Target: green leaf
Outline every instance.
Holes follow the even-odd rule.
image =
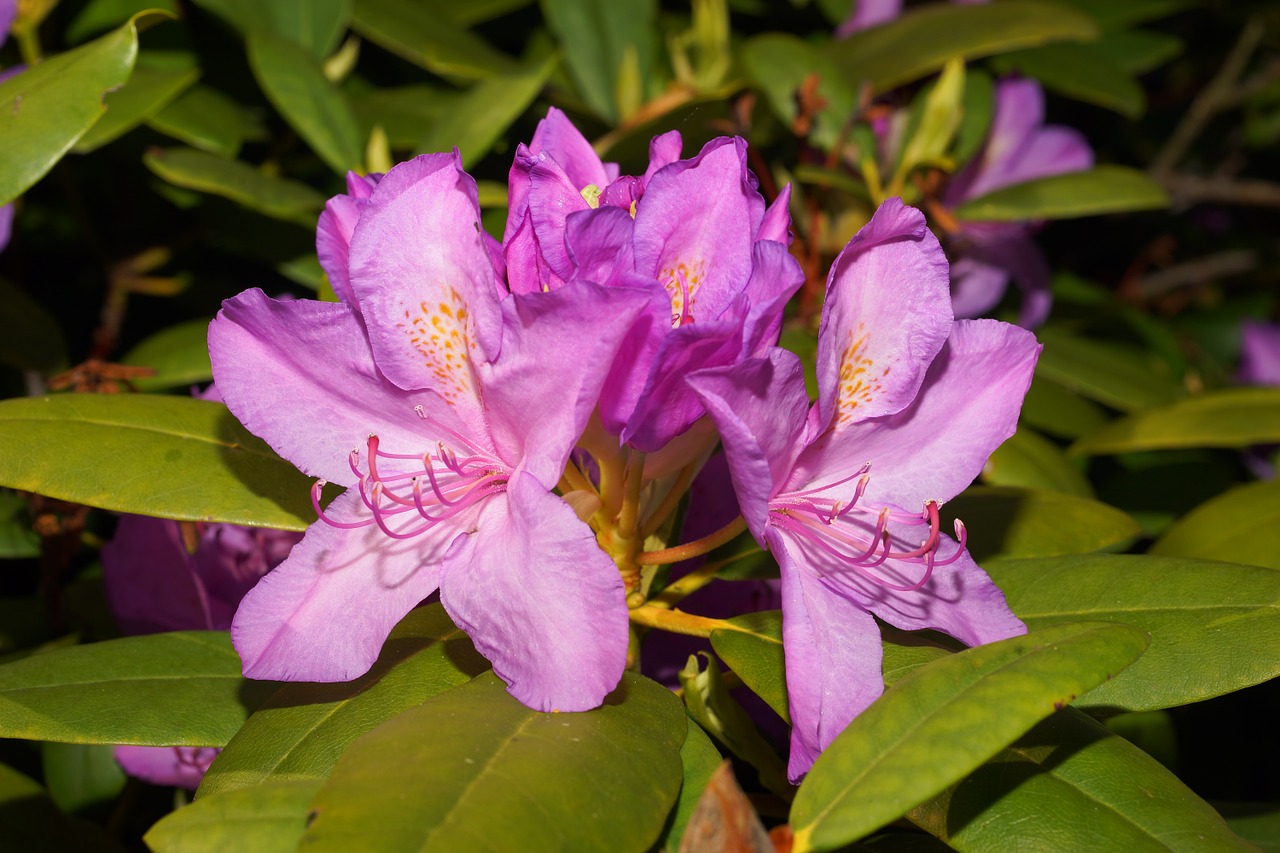
[[[1229,851],[1252,849],[1230,832],[1220,816],[1164,767],[1137,748],[1077,710],[1069,708],[1054,715],[945,793],[911,812],[908,818],[962,853],[998,853],[1016,849],[1035,850]]]
[[[296,850],[306,828],[310,802],[321,785],[311,782],[274,782],[247,789],[231,791],[202,798],[169,814],[150,828],[144,838],[149,849],[157,853],[218,853],[229,850],[251,850],[257,853],[284,853]]]
[[[1237,487],[1202,504],[1170,526],[1150,549],[1152,555],[1208,559],[1280,569],[1280,480],[1270,480]]]
[[[476,846],[480,830],[486,845],[496,849],[599,851],[646,851],[655,842],[676,799],[683,775],[679,749],[686,733],[686,719],[676,697],[658,684],[629,673],[601,708],[581,713],[541,713],[530,710],[508,694],[499,678],[489,673],[426,701],[358,739],[347,750],[312,804],[316,816],[302,842],[316,852],[356,850],[375,832],[384,850],[454,851]]]
[[[1264,851],[1273,851],[1280,850],[1280,806],[1266,803],[1224,803],[1220,802],[1216,804],[1219,811],[1226,819],[1227,824],[1231,830]]]
[[[538,95],[558,63],[558,57],[553,56],[514,74],[495,77],[478,84],[453,102],[449,110],[434,123],[426,136],[418,142],[417,150],[427,152],[446,151],[456,145],[461,151],[464,167],[471,167],[485,155],[516,119],[520,117]]]
[[[935,84],[922,91],[923,101],[919,110],[919,118],[909,130],[894,180],[894,186],[901,186],[915,168],[940,164],[961,123],[966,76],[963,62],[956,58],[947,62]]]
[[[961,109],[961,120],[953,152],[955,163],[959,166],[966,164],[979,152],[988,137],[994,110],[994,83],[990,75],[978,69],[968,69],[966,74],[963,103]]]
[[[1089,17],[1064,5],[1036,0],[1010,0],[994,5],[965,5],[933,4],[912,9],[893,22],[859,32],[846,39],[832,42],[828,50],[843,76],[856,88],[860,80],[869,82],[877,94],[921,78],[936,71],[952,58],[974,59],[1011,50],[1056,42],[1096,38],[1097,28]]]
[[[1092,552],[1125,544],[1142,533],[1139,524],[1126,513],[1099,501],[1059,492],[1013,487],[971,487],[943,507],[944,528],[954,517],[963,520],[967,528],[969,549],[975,559],[1049,557]]]
[[[375,126],[380,126],[387,135],[389,143],[393,149],[411,149],[426,136],[434,124],[451,110],[462,93],[423,84],[414,84],[400,87],[380,87],[352,94],[350,102],[362,130],[362,136],[367,136]]]
[[[1167,373],[1162,373],[1146,351],[1113,343],[1072,336],[1054,328],[1041,328],[1037,334],[1044,346],[1035,373],[1085,397],[1124,412],[1130,412],[1171,402],[1182,396],[1184,392]]]
[[[710,639],[717,655],[759,696],[786,722],[790,723],[785,677],[782,637],[782,616],[780,611],[763,611],[726,620],[735,628],[713,631]],[[886,685],[890,685],[918,666],[946,655],[949,651],[918,635],[883,626],[882,631],[884,636],[882,670]]]
[[[40,653],[0,666],[0,736],[77,743],[210,746],[223,746],[244,722],[250,709],[260,703],[277,685],[269,682],[252,682],[241,676],[241,663],[227,632],[187,631],[124,638]]]
[[[1127,0],[1121,4],[1111,0],[1060,0],[1086,13],[1095,20],[1104,31],[1112,31],[1146,21],[1168,16],[1194,4],[1196,0]]]
[[[29,297],[23,290],[0,278],[0,304],[4,304],[4,310],[0,312],[0,362],[23,369],[50,373],[65,367],[67,363],[66,344],[58,320],[42,305]]]
[[[1116,62],[1095,44],[1079,44],[1067,43],[1049,45],[1003,54],[990,60],[992,67],[1001,75],[1018,73],[1038,79],[1047,89],[1065,96],[1111,110],[1131,119],[1138,119],[1146,110],[1146,95],[1127,69]]]
[[[361,36],[408,61],[436,74],[455,80],[483,80],[498,76],[515,73],[518,69],[514,60],[494,48],[478,36],[434,12],[430,5],[413,0],[356,0],[351,26]]]
[[[46,742],[41,745],[43,776],[51,797],[64,812],[73,813],[108,803],[120,794],[127,780],[114,755],[114,744],[74,744]]]
[[[227,159],[206,152],[188,148],[153,149],[143,156],[145,165],[159,177],[179,187],[215,194],[271,216],[314,225],[315,215],[323,206],[326,200],[324,196],[306,184],[266,174],[241,161]]]
[[[815,96],[828,105],[818,115],[812,138],[820,147],[829,148],[837,142],[843,122],[852,114],[856,104],[855,91],[832,59],[817,46],[793,35],[782,33],[767,33],[747,40],[742,49],[741,57],[744,68],[754,84],[763,92],[774,112],[787,126],[791,126],[798,115],[796,93],[807,77],[814,73],[819,78]]]
[[[269,101],[289,124],[330,168],[343,176],[349,170],[358,170],[364,157],[354,115],[344,95],[325,76],[319,64],[301,45],[268,31],[252,31],[246,41],[250,67]]]
[[[1032,630],[1078,620],[1112,620],[1137,627],[1151,634],[1151,647],[1132,667],[1082,698],[1078,704],[1124,710],[1154,710],[1205,700],[1280,676],[1280,573],[1270,569],[1180,558],[1096,554],[1039,559],[990,561],[983,566],[1004,593],[1011,608]]]
[[[956,218],[965,221],[1020,221],[1036,219],[1062,219],[1113,213],[1168,208],[1170,201],[1164,190],[1143,172],[1128,167],[1104,164],[1087,171],[1061,174],[1009,186],[964,203],[953,211]]]
[[[1078,438],[1095,430],[1107,422],[1108,415],[1094,403],[1050,378],[1039,371],[1034,378],[1023,404],[1021,412],[1021,422],[1044,433],[1063,438]]]
[[[853,721],[817,759],[799,791],[791,811],[795,851],[830,850],[859,839],[955,783],[1037,723],[1135,660],[1147,645],[1145,633],[1125,625],[1082,623],[1055,627],[960,652],[925,665],[903,678]]]
[[[28,511],[27,501],[15,492],[7,490],[0,490],[0,559],[16,559],[38,557],[41,552],[41,537],[34,531]],[[0,629],[0,651],[13,650],[3,639],[10,624],[5,620],[0,620],[0,624],[5,624],[7,629]],[[39,609],[37,604],[33,609]]]
[[[68,44],[77,44],[89,37],[117,27],[135,15],[146,10],[157,9],[167,12],[177,17],[179,13],[175,0],[90,0],[67,26],[65,37]]]
[[[0,400],[0,442],[8,451],[0,457],[0,485],[111,510],[195,521],[214,521],[300,531],[313,520],[308,479],[237,422],[224,405],[187,398],[143,395],[84,395]]]
[[[218,16],[246,36],[254,32],[267,32],[276,34],[305,49],[310,56],[317,61],[325,59],[338,43],[351,15],[352,0],[193,0],[196,5]]]
[[[150,127],[201,150],[231,158],[235,156],[252,130],[240,105],[216,89],[197,85],[188,90],[148,121]]]
[[[1155,69],[1181,54],[1184,46],[1181,40],[1174,36],[1158,31],[1136,30],[1126,30],[1117,32],[1107,32],[1092,47],[1108,60],[1131,74],[1144,74]]]
[[[587,104],[611,125],[626,117],[619,99],[619,84],[628,55],[637,66],[639,80],[648,80],[650,60],[654,53],[657,33],[658,3],[654,0],[634,0],[624,3],[602,4],[594,0],[542,0],[540,5],[547,24],[564,53],[567,68]]]
[[[687,734],[680,751],[684,774],[677,803],[670,819],[667,831],[659,846],[662,850],[679,851],[686,826],[711,778],[723,761],[721,754],[712,741],[698,725],[692,724],[687,727]]]
[[[0,204],[7,204],[45,175],[53,166],[104,113],[103,96],[121,86],[129,79],[137,53],[137,16],[118,29],[86,45],[54,56],[0,83],[0,114],[6,117],[0,125],[0,160],[5,166],[0,172]]]
[[[281,781],[312,781],[326,778],[344,749],[359,736],[429,698],[465,682],[489,666],[437,603],[412,611],[391,634],[371,672],[353,681],[333,684],[289,684],[282,687],[256,711],[230,741],[207,772],[198,791],[198,798],[227,791]]]
[[[1152,408],[1110,423],[1076,442],[1071,449],[1074,454],[1109,454],[1134,451],[1200,447],[1244,448],[1252,445],[1280,441],[1280,388],[1250,387],[1212,391],[1158,408]]]
[[[62,813],[39,784],[4,764],[0,764],[0,837],[4,838],[5,850],[11,853],[48,853],[56,850],[79,851],[101,851],[105,853],[124,853],[125,849],[116,838],[100,828],[71,818]]]
[[[982,471],[983,482],[997,486],[1020,486],[1045,489],[1082,497],[1091,497],[1094,491],[1085,475],[1060,447],[1025,426],[1020,426],[1017,432],[992,453]]]
[[[106,114],[87,131],[73,147],[73,151],[81,154],[90,152],[112,141],[152,117],[194,84],[200,75],[200,70],[194,64],[194,57],[183,55],[186,61],[175,67],[158,63],[147,65],[148,54],[144,52],[138,56],[136,68],[125,85],[105,97]]]
[[[152,335],[130,350],[121,360],[122,364],[151,367],[156,374],[132,380],[135,387],[144,391],[185,387],[210,381],[212,374],[207,342],[209,322],[203,319],[177,324]]]

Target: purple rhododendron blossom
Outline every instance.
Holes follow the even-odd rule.
[[[1255,320],[1244,320],[1241,325],[1241,358],[1238,375],[1239,381],[1246,384],[1280,386],[1280,326]]]
[[[108,603],[123,634],[139,634],[183,630],[227,630],[240,599],[260,578],[285,559],[291,547],[301,539],[301,533],[218,524],[197,524],[199,537],[194,553],[187,551],[179,522],[128,514],[120,519],[114,538],[101,549],[104,585]],[[115,758],[128,774],[153,784],[178,786],[194,790],[219,750],[212,747],[157,747],[122,745],[115,748]]]
[[[902,0],[855,0],[848,17],[835,29],[836,38],[845,38],[859,31],[890,22],[902,14]],[[985,3],[989,0],[950,0],[955,4],[972,5]]]
[[[883,691],[881,639],[872,614],[902,629],[939,629],[972,646],[1025,632],[998,589],[965,551],[961,526],[959,543],[939,531],[938,507],[975,479],[990,453],[1013,433],[1040,347],[1028,331],[992,320],[953,321],[946,258],[920,212],[890,198],[838,256],[829,275],[817,350],[818,402],[810,408],[799,358],[781,348],[737,365],[700,371],[688,379],[720,430],[742,514],[755,538],[778,559],[782,575],[783,631],[792,732],[789,776],[797,781],[835,736]]]
[[[1082,134],[1068,127],[1044,124],[1044,94],[1038,82],[1028,79],[1008,79],[997,82],[991,130],[980,154],[950,180],[941,201],[950,208],[1011,185],[1065,173],[1086,170],[1093,166],[1093,152]],[[987,312],[1001,300],[1011,277],[1024,294],[1018,323],[1032,329],[1045,321],[1051,306],[1048,264],[1031,238],[1035,225],[1022,222],[965,222],[961,228],[951,270],[953,310],[959,317],[973,317]]]
[[[232,634],[248,677],[339,682],[367,672],[396,621],[438,589],[445,608],[521,701],[537,710],[581,710],[597,706],[618,682],[626,661],[628,615],[619,570],[569,504],[552,492],[593,410],[620,341],[644,309],[649,296],[641,290],[582,282],[549,292],[509,293],[492,240],[482,232],[475,182],[463,172],[456,152],[422,156],[397,166],[375,183],[352,185],[352,205],[327,210],[348,259],[344,302],[276,301],[253,289],[227,301],[210,328],[209,343],[215,378],[229,408],[247,427],[318,482],[312,496],[321,515],[289,557],[246,596],[234,618]],[[319,490],[326,480],[348,489],[322,511]]]
[[[647,310],[628,337],[603,389],[599,410],[605,429],[643,452],[657,451],[688,430],[705,412],[682,379],[694,369],[731,364],[763,351],[777,340],[784,304],[803,282],[803,272],[789,253],[789,188],[768,209],[746,162],[746,143],[738,137],[713,139],[693,158],[680,160],[681,138],[673,131],[651,141],[649,169],[641,177],[619,177],[616,165],[602,163],[589,144],[559,111],[552,109],[540,125],[529,148],[520,147],[511,173],[505,259],[512,292],[553,290],[582,281],[646,291],[650,297]]]

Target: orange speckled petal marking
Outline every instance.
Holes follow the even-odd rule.
[[[875,360],[869,354],[869,334],[864,323],[859,322],[855,330],[847,330],[846,343],[841,353],[836,396],[836,429],[852,421],[862,413],[858,411],[860,405],[864,411],[874,407],[879,395],[884,391],[884,381],[892,367],[877,365]]]
[[[460,399],[473,399],[478,396],[478,386],[472,362],[474,340],[470,314],[464,301],[456,290],[449,286],[445,299],[432,303],[421,300],[415,308],[405,308],[403,321],[397,325],[406,334],[411,345],[421,356],[425,375],[432,380],[429,387],[440,395],[452,406]]]

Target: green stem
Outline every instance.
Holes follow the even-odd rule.
[[[660,565],[679,562],[684,560],[703,555],[728,542],[746,529],[745,519],[740,516],[723,528],[705,537],[670,548],[642,553],[636,556],[636,563],[640,565]]]
[[[699,616],[674,609],[643,605],[628,611],[632,622],[643,626],[691,636],[709,637],[714,630],[721,629],[740,630],[724,620]]]

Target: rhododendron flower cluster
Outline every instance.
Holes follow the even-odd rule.
[[[318,225],[317,248],[339,302],[277,301],[254,289],[225,302],[208,335],[215,377],[229,408],[246,426],[311,477],[317,520],[292,554],[245,597],[232,624],[233,639],[251,678],[348,680],[368,671],[395,622],[433,593],[519,700],[537,710],[577,711],[598,706],[635,661],[636,634],[652,628],[697,632],[697,620],[647,603],[650,585],[664,566],[707,552],[747,529],[781,563],[795,777],[881,689],[879,639],[871,613],[906,628],[935,628],[976,644],[1024,631],[984,573],[940,527],[938,507],[972,480],[991,451],[1012,432],[1038,350],[1032,335],[1000,322],[953,322],[946,260],[919,213],[891,199],[853,240],[832,269],[818,345],[819,400],[810,410],[797,357],[775,347],[787,301],[804,279],[788,248],[787,191],[768,205],[749,169],[742,139],[715,138],[687,159],[676,132],[655,138],[644,174],[629,177],[601,159],[564,115],[552,109],[511,167],[507,229],[500,243],[481,228],[476,188],[456,153],[422,155],[379,176],[350,176],[347,193],[330,201]],[[719,441],[724,443],[742,515],[706,537],[680,543],[679,517],[691,483]],[[324,506],[324,484],[344,486],[344,493]]]

